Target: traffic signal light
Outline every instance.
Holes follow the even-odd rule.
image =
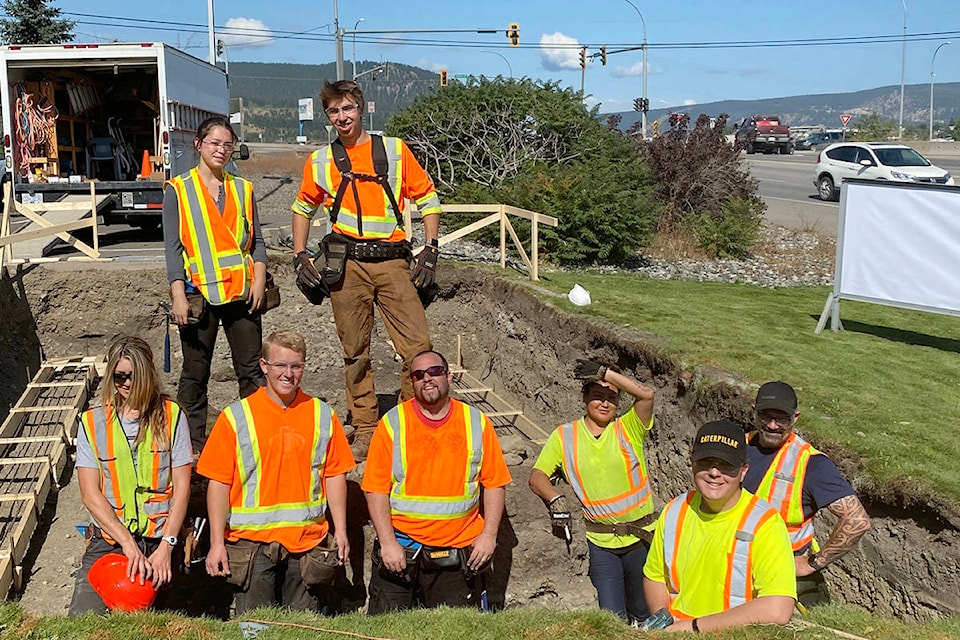
[[[447,71],[448,70],[444,69],[440,71],[440,86],[445,87],[448,83]]]
[[[216,53],[218,57],[222,56],[224,52],[224,40],[222,39],[218,39],[216,43]]]
[[[643,102],[642,98],[635,98],[633,102],[633,107],[634,111],[642,111]]]
[[[518,23],[510,23],[506,34],[511,46],[519,46],[520,42],[520,32]]]
[[[580,49],[580,65],[582,69],[585,69],[586,63],[586,53],[587,49],[588,48],[584,47]]]
[[[601,48],[601,58],[602,66],[606,66],[607,62],[607,48],[604,44]]]
[[[659,120],[654,120],[652,124],[652,128],[653,132],[652,134],[654,138],[659,136]]]

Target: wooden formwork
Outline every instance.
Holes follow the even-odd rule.
[[[20,567],[48,495],[54,489],[67,461],[67,447],[74,442],[79,414],[94,388],[104,366],[102,357],[79,357],[44,362],[0,428],[0,594],[6,595],[12,585],[19,588],[21,577]]]

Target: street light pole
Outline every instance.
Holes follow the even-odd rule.
[[[904,90],[905,80],[905,63],[906,43],[907,21],[907,8],[905,0],[901,0],[903,6],[904,16],[903,28],[902,47],[901,74],[900,101],[898,139],[902,141],[903,135]]]
[[[641,20],[642,26],[642,35],[643,37],[641,46],[642,54],[642,94],[644,107],[641,111],[641,134],[643,139],[646,139],[647,133],[647,110],[644,106],[648,104],[647,97],[647,35],[645,21],[642,14],[636,6],[629,0],[625,0],[638,14]]]
[[[929,140],[933,141],[934,90],[934,80],[935,76],[934,69],[935,60],[938,52],[943,47],[950,44],[950,40],[940,44],[936,49],[931,61],[930,84],[930,107],[929,130]]]
[[[209,52],[209,57],[208,59],[210,64],[215,66],[216,60],[214,22],[214,0],[208,0],[208,30]]]
[[[499,56],[507,64],[511,80],[513,76],[512,66],[507,58],[503,55],[497,52],[493,51],[486,50],[482,50],[483,52]]]
[[[338,14],[338,5],[337,0],[333,0],[334,14],[335,46],[336,52],[336,68],[337,80],[343,80],[343,38],[344,32],[339,25]]]
[[[356,35],[359,24],[365,20],[362,16],[356,21],[353,32],[353,46],[352,59],[353,67],[352,78],[355,82],[357,76],[356,59]]]

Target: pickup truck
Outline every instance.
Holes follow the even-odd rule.
[[[737,128],[736,140],[739,147],[745,149],[747,154],[753,154],[757,152],[768,153],[792,154],[794,150],[794,143],[791,137],[789,127],[781,124],[779,116],[775,115],[758,115],[743,119]]]

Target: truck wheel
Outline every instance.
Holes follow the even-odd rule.
[[[825,174],[818,179],[818,191],[821,200],[830,201],[838,200],[838,194],[835,187],[834,182],[831,176]]]
[[[755,151],[754,147],[752,143],[748,143],[746,147],[746,153],[751,155],[755,153]]]

